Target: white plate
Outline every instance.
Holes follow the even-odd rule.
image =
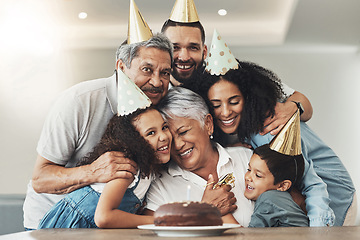
[[[140,229],[151,230],[155,232],[158,236],[165,237],[186,237],[209,236],[216,236],[221,235],[224,231],[229,229],[241,227],[241,225],[237,224],[224,224],[221,226],[183,226],[185,227],[177,226],[155,226],[154,224],[151,224],[147,225],[141,225],[137,227]]]

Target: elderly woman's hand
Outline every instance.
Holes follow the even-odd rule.
[[[230,192],[232,186],[228,185],[224,185],[215,189],[213,189],[214,184],[215,184],[213,176],[210,173],[207,185],[202,198],[202,202],[204,202],[217,206],[223,216],[229,213],[235,212],[234,211],[238,208],[235,204],[236,200],[235,196],[233,192]]]

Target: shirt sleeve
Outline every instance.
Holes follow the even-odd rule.
[[[274,136],[269,133],[265,134],[266,135],[261,135],[258,133],[259,134],[255,134],[248,139],[247,138],[246,142],[251,145],[254,149],[263,145],[270,143]]]
[[[305,197],[306,208],[307,212],[310,222],[310,226],[314,227],[327,226],[334,226],[335,216],[333,210],[329,207],[330,199],[327,190],[327,186],[322,180],[316,173],[313,167],[313,163],[306,160],[304,155],[305,162],[305,166],[303,178],[301,182],[301,189],[302,193]]]
[[[292,95],[295,91],[295,90],[291,88],[283,82],[281,82],[281,87],[283,91],[284,94],[283,95],[281,99],[281,102],[287,101],[285,100]]]
[[[272,206],[267,203],[264,203],[260,206],[256,207],[251,217],[251,220],[248,227],[270,227],[270,225],[269,223],[271,218],[270,215],[275,212],[274,211],[272,208]]]
[[[38,154],[51,161],[57,164],[64,165],[65,167],[75,150],[77,142],[80,137],[82,127],[81,125],[84,114],[83,110],[80,104],[73,94],[68,94],[68,92],[64,92],[58,99],[52,107],[48,114],[43,127],[37,147]]]
[[[254,211],[251,217],[251,220],[249,224],[249,227],[276,227],[281,225],[277,222],[279,222],[282,217],[285,213],[274,204],[274,197],[278,194],[274,194],[270,191],[267,191],[260,195],[256,201]]]

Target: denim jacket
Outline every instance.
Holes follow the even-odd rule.
[[[96,208],[101,194],[89,186],[85,186],[74,191],[68,194],[48,211],[39,224],[38,229],[49,228],[97,228],[94,219]],[[133,193],[139,182],[138,180],[134,187],[127,189],[118,208],[119,209],[131,213],[135,213],[140,207],[144,199],[140,199]]]

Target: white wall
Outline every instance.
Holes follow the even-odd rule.
[[[348,47],[334,47],[325,48],[321,47],[317,48],[312,47],[299,49],[300,48],[289,48],[277,51],[279,49],[241,49],[233,50],[234,54],[243,60],[247,60],[252,61],[273,70],[286,84],[307,96],[312,104],[314,111],[313,117],[308,123],[311,128],[337,153],[352,177],[353,181],[358,192],[360,192],[360,176],[358,172],[360,168],[359,154],[357,153],[357,149],[360,145],[360,128],[359,124],[360,114],[359,110],[360,96],[358,92],[360,88],[360,54],[358,48]],[[360,211],[358,211],[357,223],[360,224]]]
[[[31,177],[36,155],[35,149],[44,119],[51,103],[59,92],[80,81],[111,75],[113,70],[115,48],[105,50],[91,50],[59,51],[51,55],[34,55],[22,52],[6,54],[0,51],[0,99],[0,130],[1,162],[0,179],[1,185],[0,194],[12,194],[25,193],[28,181]],[[309,124],[318,135],[336,151],[349,171],[358,190],[360,186],[360,175],[356,173],[359,168],[358,155],[356,150],[360,143],[360,128],[357,123],[360,116],[358,109],[360,98],[357,92],[360,87],[360,55],[355,48],[330,48],[324,49],[314,48],[302,49],[290,48],[279,51],[275,48],[241,49],[231,48],[237,58],[256,62],[274,71],[291,87],[305,94],[310,100],[314,109],[314,114]]]
[[[13,194],[26,193],[26,187],[27,183],[31,177],[33,168],[37,154],[35,150],[46,115],[53,101],[60,92],[73,85],[81,81],[112,75],[115,63],[115,49],[101,50],[58,51],[51,54],[35,54],[24,51],[17,51],[14,49],[7,51],[0,46],[0,141],[1,158],[0,177],[1,186],[0,194]]]

